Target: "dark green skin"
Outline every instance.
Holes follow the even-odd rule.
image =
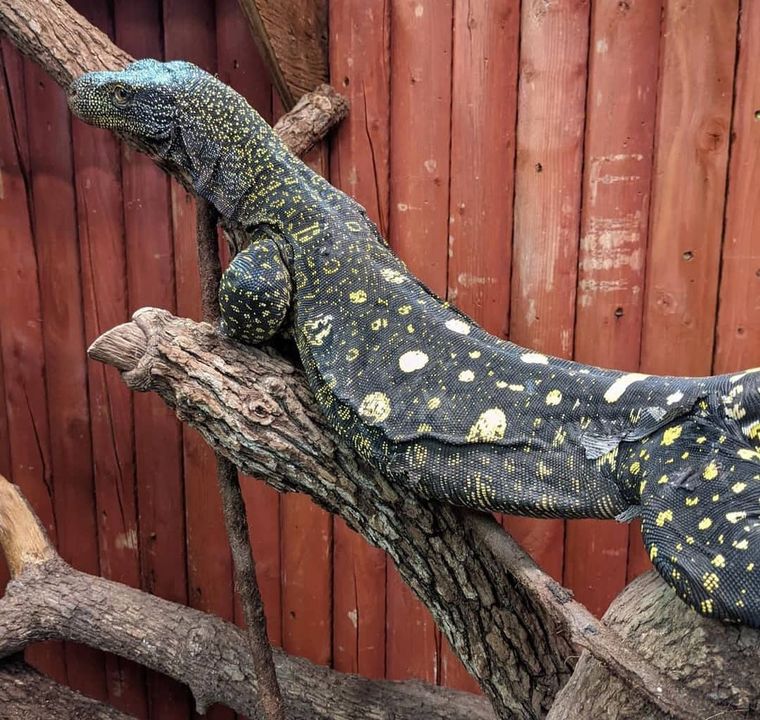
[[[543,517],[642,518],[644,538],[655,567],[687,603],[703,614],[760,627],[760,372],[705,378],[654,377],[600,369],[550,357],[497,339],[427,290],[392,253],[362,208],[295,158],[240,95],[193,65],[146,60],[117,73],[91,73],[73,83],[70,107],[84,121],[134,135],[190,174],[197,193],[212,202],[230,225],[243,227],[252,238],[251,246],[236,256],[224,277],[220,297],[224,332],[243,343],[267,341],[291,316],[299,353],[319,405],[333,428],[378,470],[428,497],[474,508]]]

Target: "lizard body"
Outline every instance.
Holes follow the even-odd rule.
[[[244,343],[263,342],[277,332],[291,315],[298,350],[317,401],[332,427],[378,470],[428,497],[475,508],[546,517],[642,518],[644,538],[655,567],[687,603],[704,614],[760,627],[760,372],[702,378],[658,377],[596,368],[547,356],[493,337],[423,286],[391,251],[361,207],[295,158],[239,94],[189,63],[144,60],[119,73],[90,73],[74,82],[69,102],[74,112],[88,122],[135,135],[190,174],[196,191],[215,204],[227,223],[247,229],[252,244],[236,256],[224,276],[220,298],[224,332]]]

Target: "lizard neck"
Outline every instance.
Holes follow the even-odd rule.
[[[214,205],[228,223],[247,227],[265,222],[279,226],[291,209],[316,199],[311,188],[315,173],[293,156],[273,130],[240,94],[212,79],[207,82],[208,90],[188,93],[181,108],[179,121],[161,154],[169,160],[187,171],[196,192]]]

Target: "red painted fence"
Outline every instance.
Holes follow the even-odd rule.
[[[352,111],[329,145],[315,151],[309,161],[362,202],[415,273],[494,333],[547,352],[601,365],[663,373],[704,374],[760,365],[760,7],[749,0],[561,0],[331,0],[330,57],[332,83],[350,98]],[[231,619],[239,619],[210,453],[196,433],[180,426],[156,397],[129,394],[115,372],[85,360],[86,343],[143,305],[157,305],[192,318],[200,315],[192,201],[179,186],[107,134],[70,120],[61,90],[3,41],[0,87],[0,389],[0,470],[21,485],[69,563]],[[384,555],[300,496],[280,497],[256,480],[244,482],[271,639],[293,653],[372,677],[414,677],[470,689],[474,686]],[[190,59],[239,89],[268,120],[281,112],[235,0],[76,0],[75,6],[133,55]],[[648,566],[637,531],[611,522],[508,519],[504,523],[541,563],[599,614],[626,582]],[[83,648],[50,644],[28,651],[35,663],[57,678],[143,718],[188,718],[192,708],[185,689],[123,661]],[[215,708],[213,718],[231,718],[229,711]]]

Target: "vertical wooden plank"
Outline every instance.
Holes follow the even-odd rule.
[[[334,0],[330,5],[330,73],[333,83],[350,101],[351,111],[333,136],[331,160],[331,182],[358,200],[383,232],[388,226],[389,174],[389,109],[390,81],[389,52],[390,8],[386,0]],[[334,519],[333,597],[333,665],[337,670],[381,678],[385,673],[385,618],[386,558],[381,550],[371,547],[339,518]]]
[[[314,504],[308,496],[289,492],[281,498],[281,517],[282,627],[282,646],[288,653],[308,658],[313,662],[324,665],[331,665],[332,647],[332,517]],[[304,159],[311,168],[325,177],[329,177],[329,160],[326,144],[321,142]],[[279,100],[275,97],[274,110],[276,115],[283,113]]]
[[[723,218],[735,64],[738,0],[714,3],[703,0],[680,2],[669,0],[665,3],[650,238],[647,266],[641,366],[644,372],[664,374],[705,375],[711,372]],[[638,533],[632,533],[629,560],[629,579],[649,566]]]
[[[139,540],[143,588],[153,594],[181,604],[187,604],[184,501],[180,426],[170,409],[155,395],[138,393],[134,396],[135,459],[139,520]],[[149,158],[121,145],[123,210],[127,258],[127,271],[130,313],[143,306],[155,306],[175,310],[175,291],[168,178]],[[160,6],[153,0],[118,0],[113,4],[116,43],[135,57],[162,57],[162,48]],[[148,677],[148,698],[152,717],[182,720],[189,715],[191,703],[186,687],[164,676],[150,673]]]
[[[448,299],[494,335],[505,337],[508,330],[514,173],[520,3],[516,0],[488,0],[475,4],[462,0],[456,0],[454,5],[451,146],[448,246]],[[479,687],[445,644],[441,662],[441,682],[449,686],[474,691]]]
[[[12,260],[11,268],[0,287],[0,324],[3,328],[2,345],[9,444],[11,465],[10,479],[19,485],[55,542],[54,498],[44,370],[44,353],[36,251],[33,237],[23,67],[22,58],[3,41],[1,47],[3,73],[0,77],[0,176],[2,180],[0,199],[0,257]],[[30,662],[60,682],[66,681],[65,661],[62,644],[29,647],[25,655]]]
[[[760,365],[760,244],[757,239],[760,232],[760,209],[756,200],[760,179],[760,120],[757,115],[760,105],[760,3],[744,2],[742,6],[732,134],[733,140],[730,163],[725,232],[719,295],[716,347],[713,372],[722,373]]]
[[[510,339],[516,343],[560,357],[568,357],[572,354],[581,194],[581,172],[585,107],[589,21],[589,3],[585,0],[561,3],[523,3],[522,8],[515,203]],[[562,579],[564,536],[564,521],[510,518],[506,526],[524,548],[555,578]]]
[[[37,249],[44,349],[45,373],[48,401],[47,413],[51,430],[51,473],[55,488],[54,500],[58,551],[65,560],[82,571],[98,575],[99,567],[93,466],[87,388],[87,378],[78,237],[74,194],[69,113],[63,90],[37,65],[27,59],[24,63],[30,162],[30,186],[33,198],[34,241]],[[103,701],[107,695],[103,655],[93,649],[68,643],[65,648],[69,686]]]
[[[264,605],[270,642],[281,645],[282,630],[281,625],[280,537],[280,494],[262,482],[246,476],[241,476],[240,480],[247,511],[252,545],[256,563],[257,577]],[[236,0],[216,0],[216,22],[218,73],[220,79],[240,92],[267,121],[272,122],[272,86],[268,73],[255,48],[248,24]],[[236,602],[235,618],[242,622],[242,615]]]
[[[128,318],[125,253],[119,147],[111,133],[95,129],[73,119],[72,129],[78,228],[82,277],[85,336],[88,343],[103,332]],[[126,388],[118,374],[95,362],[88,362],[89,398],[98,524],[98,534],[101,575],[135,587],[140,587],[140,568],[135,473],[132,393]],[[144,671],[140,667],[108,655],[106,666],[108,701],[125,712],[144,717],[147,712]],[[103,31],[112,33],[112,17],[107,3],[101,0],[78,0],[72,5]]]
[[[575,337],[575,359],[584,363],[630,371],[638,369],[643,305],[644,268],[649,210],[658,69],[661,7],[659,1],[620,4],[615,0],[602,0],[593,5],[591,28],[583,190],[583,199]],[[625,585],[629,526],[611,521],[579,520],[566,524],[564,584],[573,590],[576,598],[599,616]]]
[[[389,239],[393,248],[407,263],[411,271],[443,298],[446,292],[448,256],[447,244],[449,191],[452,39],[453,0],[399,0],[391,5],[391,118]],[[438,680],[439,636],[431,618],[398,577],[396,569],[389,566],[387,581],[387,629],[386,674],[391,679],[415,677],[433,682]]]

